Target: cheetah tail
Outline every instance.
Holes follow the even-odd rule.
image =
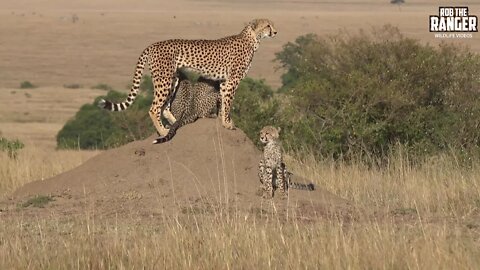
[[[175,136],[176,132],[182,125],[181,121],[176,121],[170,128],[168,133],[166,136],[155,139],[152,143],[153,144],[158,144],[166,142],[170,140]]]
[[[137,64],[133,80],[133,83],[129,94],[125,101],[120,103],[114,103],[105,99],[101,99],[98,104],[100,108],[112,111],[122,111],[127,109],[135,100],[139,90],[140,83],[145,65],[146,64],[149,52],[148,48],[143,51],[143,52],[139,58]]]
[[[314,185],[313,183],[305,184],[298,183],[294,182],[290,182],[289,184],[289,188],[301,190],[314,191],[315,189]]]

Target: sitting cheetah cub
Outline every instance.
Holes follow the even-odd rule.
[[[262,184],[264,198],[272,198],[276,189],[278,189],[285,197],[289,188],[308,190],[314,190],[314,184],[301,184],[290,181],[291,173],[287,171],[283,158],[279,138],[279,134],[281,129],[270,126],[265,126],[260,132],[260,141],[265,144],[263,158],[259,164],[259,177]]]

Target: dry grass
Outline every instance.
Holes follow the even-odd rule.
[[[372,169],[360,164],[335,163],[330,161],[316,162],[311,158],[303,162],[289,161],[293,166],[292,170],[301,172],[311,179],[316,179],[317,183],[340,197],[346,198],[362,208],[370,208],[374,207],[388,211],[411,211],[416,212],[425,217],[445,217],[463,219],[468,217],[480,209],[480,183],[479,174],[480,164],[475,162],[469,169],[457,163],[455,157],[445,155],[434,157],[422,164],[413,167],[408,165],[404,158],[397,156],[391,158],[387,169]]]
[[[280,220],[275,216],[260,219],[256,216],[228,215],[218,211],[205,215],[193,213],[160,219],[141,219],[121,217],[106,219],[97,218],[93,207],[85,205],[84,215],[67,217],[53,214],[47,219],[17,217],[4,220],[0,234],[0,269],[7,269],[101,269],[107,268],[122,269],[142,268],[147,269],[257,269],[261,268],[296,269],[398,269],[410,268],[421,269],[478,269],[480,265],[480,199],[478,165],[468,169],[457,166],[452,157],[441,157],[416,168],[405,165],[401,158],[393,157],[389,169],[369,169],[364,166],[311,160],[300,162],[288,160],[294,170],[302,172],[319,185],[352,202],[360,210],[358,220],[348,221],[334,218],[313,223],[306,223],[296,220]],[[80,163],[92,153],[70,151],[48,154],[26,148],[17,161],[0,156],[1,179],[12,179],[2,184],[1,190],[11,190],[22,183],[58,173]]]
[[[41,180],[46,179],[78,166],[89,158],[97,154],[99,151],[81,151],[67,150],[53,151],[49,148],[30,146],[27,145],[24,149],[20,150],[17,159],[9,158],[6,152],[0,152],[0,199],[4,199],[7,195],[12,193],[15,189],[29,182],[36,180]]]
[[[5,98],[0,99],[0,135],[10,140],[18,139],[27,146],[20,151],[17,159],[10,159],[5,152],[0,152],[0,199],[3,199],[21,185],[31,181],[48,178],[75,167],[79,165],[89,158],[98,153],[97,151],[55,151],[56,143],[56,135],[68,119],[72,117],[83,104],[90,103],[98,96],[106,93],[105,91],[96,89],[66,89],[58,87],[39,87],[41,88],[28,89],[1,88]]]
[[[412,268],[417,269],[478,269],[480,259],[478,245],[478,232],[466,229],[460,224],[429,224],[407,225],[385,222],[369,221],[348,226],[332,221],[308,225],[296,223],[280,224],[273,222],[256,223],[252,220],[235,219],[205,220],[197,227],[188,225],[188,220],[167,220],[162,224],[132,224],[113,221],[96,223],[86,218],[68,222],[59,221],[52,217],[49,221],[19,222],[6,225],[5,230],[0,231],[0,265],[4,269],[14,268],[21,269],[163,269],[263,269],[267,268],[286,269],[396,269]]]

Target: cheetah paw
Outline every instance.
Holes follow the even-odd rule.
[[[233,123],[234,122],[224,122],[222,123],[223,127],[225,127],[227,129],[231,130],[235,130],[236,128]]]

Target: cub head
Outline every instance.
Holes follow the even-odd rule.
[[[270,38],[274,37],[277,33],[277,30],[273,27],[273,22],[268,19],[255,19],[250,22],[249,23],[248,25],[253,31],[258,40],[261,39],[266,38]]]
[[[271,141],[276,140],[279,138],[279,134],[281,130],[281,128],[276,128],[272,126],[265,126],[260,132],[260,141],[265,144]]]

